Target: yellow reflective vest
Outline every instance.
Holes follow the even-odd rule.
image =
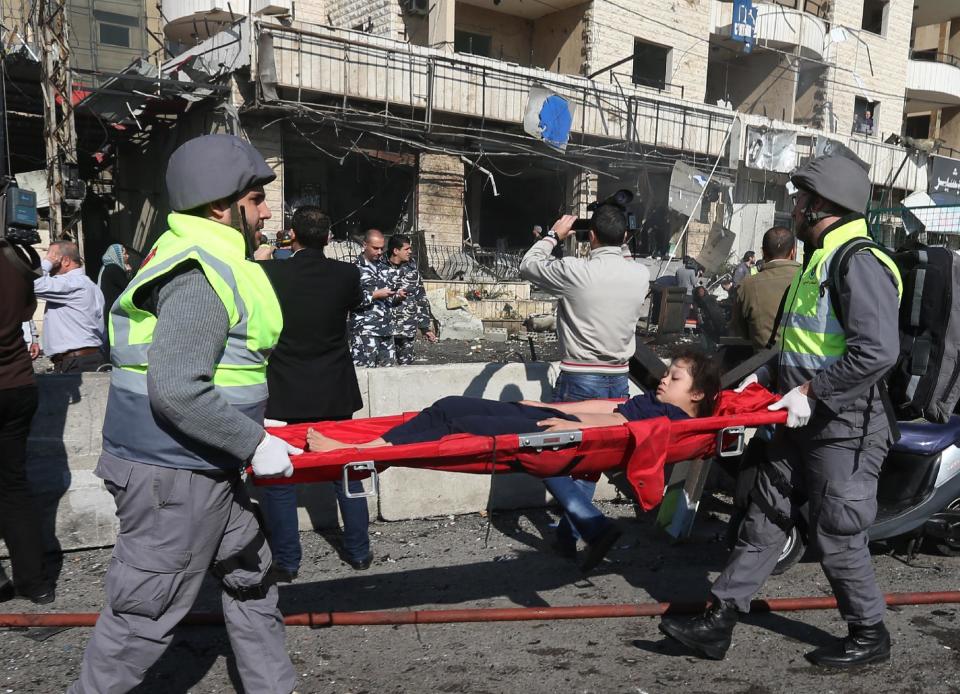
[[[794,277],[787,294],[780,341],[782,351],[779,362],[779,382],[782,390],[792,388],[809,380],[817,373],[840,359],[847,352],[844,328],[838,319],[828,286],[830,265],[835,253],[843,244],[856,238],[869,238],[865,219],[860,217],[830,231],[823,238],[823,246],[815,250],[804,268]],[[898,295],[902,295],[902,280],[896,265],[888,255],[877,249],[869,249],[890,272],[896,280]]]
[[[199,443],[194,446],[153,412],[147,392],[148,355],[158,317],[147,308],[137,303],[146,292],[140,292],[161,280],[188,261],[200,268],[226,309],[230,325],[223,351],[214,369],[213,386],[228,403],[256,421],[262,421],[267,399],[266,367],[269,354],[276,344],[282,327],[282,313],[272,286],[259,264],[246,259],[244,239],[235,229],[200,217],[173,213],[168,218],[169,229],[159,238],[136,275],[110,311],[109,328],[113,369],[103,434],[103,450],[124,459],[170,467],[197,468],[236,468],[238,461],[224,452],[213,451]]]

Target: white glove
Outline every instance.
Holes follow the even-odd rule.
[[[267,418],[263,419],[263,428],[273,428],[284,427],[289,424],[285,421]]]
[[[737,393],[742,393],[748,386],[752,384],[759,383],[759,378],[756,373],[752,373],[745,378],[733,391]]]
[[[267,433],[257,447],[251,459],[251,464],[255,475],[262,478],[289,477],[293,474],[294,469],[290,460],[290,455],[299,455],[303,453],[302,449],[292,446],[283,440]]]
[[[773,411],[786,409],[788,413],[788,417],[786,425],[789,428],[797,428],[806,425],[810,418],[814,404],[813,400],[804,394],[800,392],[799,387],[795,387],[779,400],[768,407],[768,410]]]

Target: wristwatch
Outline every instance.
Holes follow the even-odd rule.
[[[556,243],[560,244],[560,238],[558,234],[553,228],[543,234],[543,238],[549,238],[553,239]]]

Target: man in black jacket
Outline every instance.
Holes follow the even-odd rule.
[[[266,414],[268,418],[290,423],[349,419],[363,404],[347,340],[348,313],[362,302],[359,270],[353,265],[326,258],[323,251],[329,235],[330,219],[316,206],[303,206],[293,214],[290,233],[293,255],[287,260],[267,260],[261,264],[273,285],[283,312],[284,326],[277,346],[270,358],[267,374],[269,397]],[[276,485],[263,488],[262,498],[275,562],[275,572],[281,579],[292,580],[297,574],[301,558],[295,485]],[[347,499],[342,482],[334,482],[344,526],[343,557],[352,567],[359,570],[368,568],[373,558],[369,548],[368,525],[369,521],[366,499]],[[350,492],[362,492],[362,482],[350,483]]]

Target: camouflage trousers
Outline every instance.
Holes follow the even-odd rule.
[[[384,336],[356,334],[351,337],[351,354],[355,366],[368,368],[392,366],[397,365],[397,357],[393,336]]]
[[[397,364],[402,365],[408,365],[413,363],[414,359],[414,349],[415,337],[409,337],[401,335],[394,335],[394,340]]]

